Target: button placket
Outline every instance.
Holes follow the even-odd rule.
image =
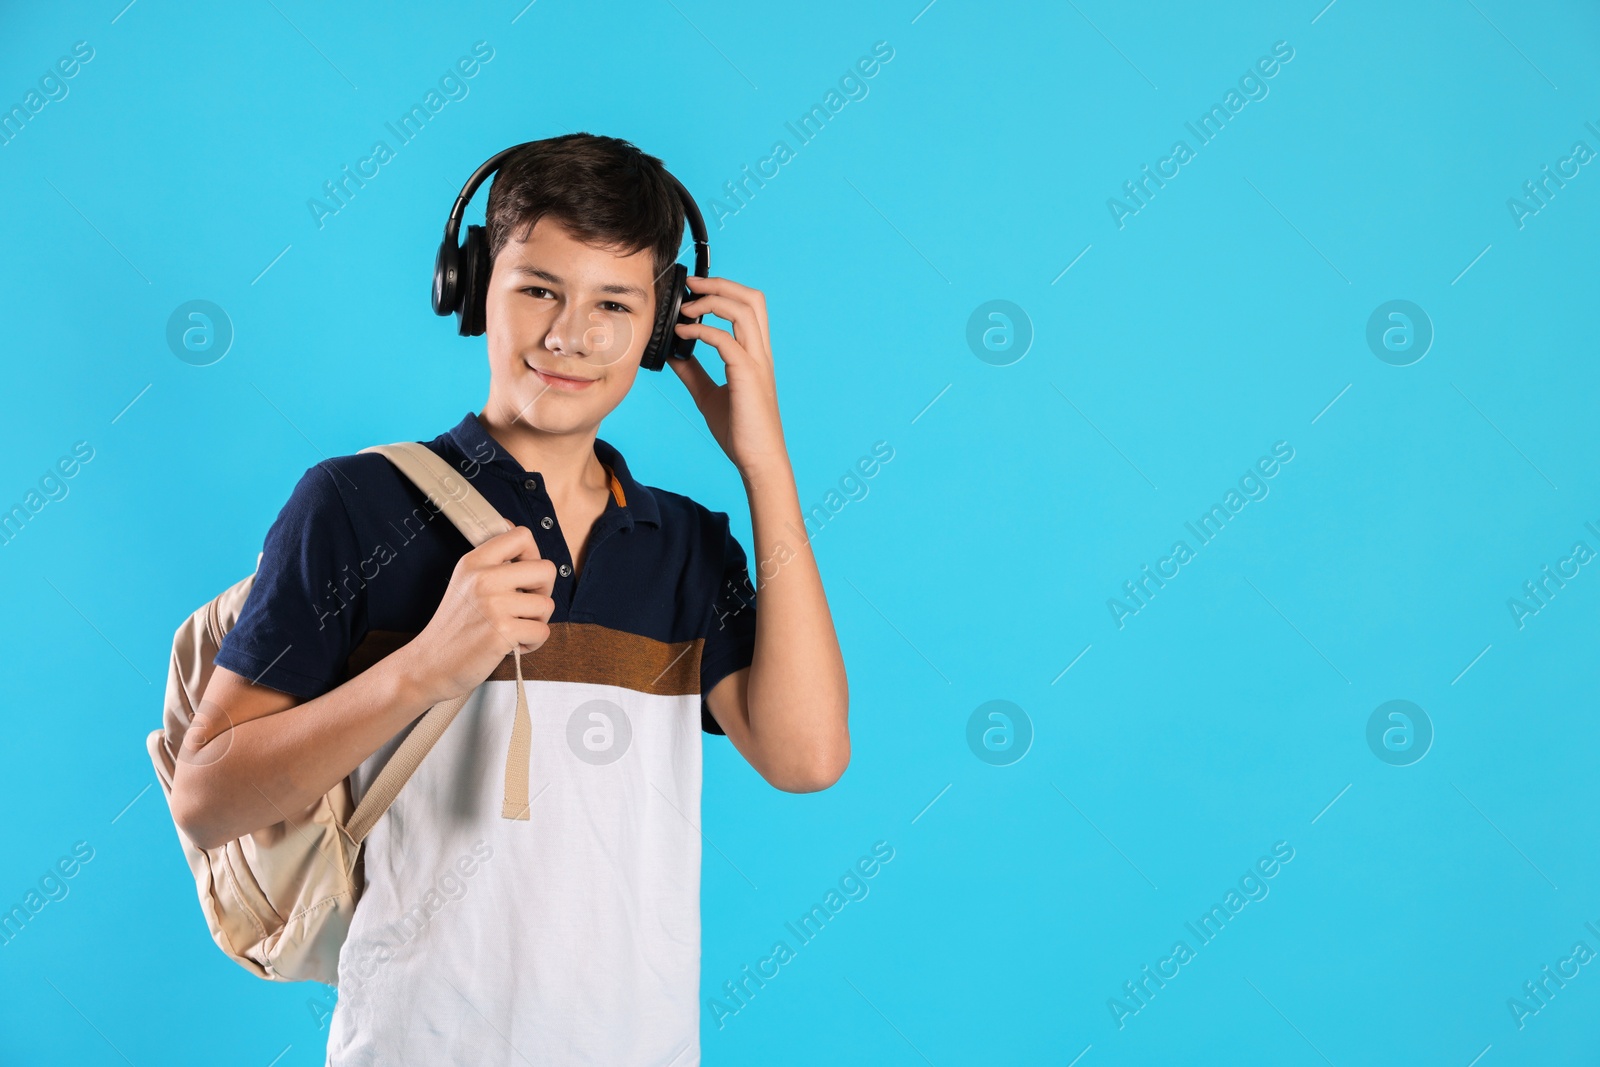
[[[532,498],[524,502],[530,515],[537,509],[542,510],[537,499],[539,494],[539,480],[535,477],[527,477],[521,484]],[[559,561],[564,559],[567,554],[565,540],[557,537],[554,544],[539,545],[541,555],[545,558]],[[554,595],[558,602],[570,603],[571,593],[570,586],[563,582],[554,591]],[[546,514],[539,519],[538,524],[542,530],[551,531],[556,526],[552,514]],[[569,562],[558,562],[557,572],[560,578],[570,578],[573,572]]]
[[[558,536],[539,546],[542,556],[556,562],[558,578],[568,580],[558,582],[554,591],[555,599],[569,610],[576,597],[574,573],[565,539]],[[622,526],[631,525],[631,516],[611,500],[607,501],[607,506],[591,532],[588,550],[591,568],[597,548]],[[547,499],[540,501],[540,484],[536,476],[523,478],[522,485],[529,495],[523,501],[530,520],[540,511],[547,512],[537,518],[539,528],[544,531],[554,531],[556,522]]]

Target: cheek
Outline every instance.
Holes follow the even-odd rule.
[[[521,360],[519,336],[513,325],[503,318],[497,318],[491,310],[486,323],[486,341],[491,365],[498,369],[508,369]]]
[[[518,319],[508,301],[491,290],[487,300],[485,321],[487,338],[492,352],[498,352],[513,345],[518,331]]]
[[[619,369],[624,364],[631,364],[636,370],[640,359],[649,342],[653,321],[639,314],[620,319],[616,350],[616,363]]]
[[[619,317],[587,338],[591,362],[605,367],[608,374],[613,379],[625,375],[630,382],[637,369],[650,337],[651,323],[638,316]]]
[[[497,303],[491,294],[486,316],[486,337],[491,361],[495,366],[508,368],[521,367],[524,354],[530,350],[542,347],[549,329],[548,316],[541,313],[540,307],[526,300],[508,300]]]
[[[634,357],[629,359],[625,366],[614,366],[607,377],[608,396],[614,398],[618,401],[628,393],[640,371],[638,359]]]

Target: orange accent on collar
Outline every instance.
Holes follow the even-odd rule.
[[[609,465],[603,463],[610,483],[610,489],[614,499],[619,507],[627,507],[626,501],[622,486]]]

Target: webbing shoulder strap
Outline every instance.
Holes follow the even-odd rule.
[[[387,762],[360,802],[346,827],[347,833],[356,844],[360,844],[391,805],[404,785],[470,696],[470,692],[434,706],[421,719]]]
[[[492,537],[512,529],[512,523],[506,519],[468,482],[444,460],[423,444],[415,442],[401,442],[360,449],[362,453],[374,452],[384,455],[405,474],[475,547]]]
[[[402,442],[373,446],[359,450],[382,454],[407,476],[474,546],[514,527],[480,493],[429,448],[418,442]],[[358,844],[362,842],[471,695],[470,691],[434,706],[424,714],[380,772],[354,812],[346,828],[351,839]],[[520,656],[517,657],[519,680],[519,713],[524,706],[520,683]],[[526,769],[528,753],[524,743],[521,764]]]

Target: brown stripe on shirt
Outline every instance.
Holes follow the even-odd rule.
[[[548,640],[538,649],[522,656],[523,679],[612,685],[654,695],[690,695],[699,694],[699,670],[703,638],[677,642],[665,642],[591,623],[552,623]],[[411,640],[415,634],[386,630],[371,630],[346,661],[346,678],[354,677]],[[509,652],[486,680],[515,680],[517,665]]]

